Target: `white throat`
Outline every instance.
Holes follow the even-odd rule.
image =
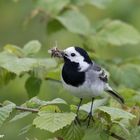
[[[79,64],[79,72],[81,72],[87,70],[89,68],[90,64],[88,64],[88,63],[84,61],[80,61]]]

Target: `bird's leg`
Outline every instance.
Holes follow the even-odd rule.
[[[79,110],[83,99],[81,98],[80,97],[80,101],[77,107],[76,116],[76,118],[75,118],[78,123],[80,124],[80,122],[78,116]]]
[[[85,120],[85,121],[88,120],[87,128],[89,126],[91,118],[94,122],[93,118],[92,113],[93,104],[94,98],[92,98],[91,106],[90,111],[86,119]]]

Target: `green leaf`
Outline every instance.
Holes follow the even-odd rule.
[[[112,75],[111,79],[112,77],[113,81],[119,85],[121,84],[127,87],[137,89],[140,87],[140,69],[139,65],[129,64],[123,64],[125,65],[115,66],[111,65],[110,70],[110,74]]]
[[[12,53],[7,52],[9,51],[5,51],[0,53],[0,67],[1,67],[7,70],[12,73],[14,73],[18,75],[19,75],[25,72],[28,72],[35,69],[36,68],[41,68],[39,69],[43,68],[45,72],[44,76],[45,74],[46,76],[46,71],[57,66],[57,64],[55,60],[53,59],[44,59],[28,58],[21,58]],[[28,44],[35,44],[32,42],[30,43]],[[36,48],[36,50],[34,52],[38,50]]]
[[[0,127],[2,125],[4,121],[8,118],[10,114],[13,110],[15,108],[15,104],[14,103],[10,103],[2,107],[0,107]]]
[[[136,126],[138,127],[133,128],[130,133],[131,133],[130,138],[129,136],[128,140],[140,140],[140,126]]]
[[[47,31],[47,32],[50,36],[50,34],[55,33],[58,31],[59,31],[63,28],[62,24],[58,21],[54,19],[50,21],[49,21],[47,25],[47,29],[46,27]]]
[[[140,92],[129,88],[122,88],[117,91],[121,94],[119,95],[122,95],[124,97],[125,101],[126,104],[130,106],[133,106],[137,104],[140,105]]]
[[[119,121],[113,121],[113,125],[114,124],[120,125],[119,126],[121,129],[121,131],[125,131],[124,132],[127,136],[130,135],[129,130],[126,128],[128,127],[126,123],[125,125],[122,120],[122,123],[121,121],[117,122]]]
[[[24,55],[24,54],[23,50],[19,47],[15,46],[17,45],[7,44],[8,45],[4,46],[4,50],[8,52],[17,56],[18,57],[23,57]]]
[[[41,115],[47,112],[48,113],[54,113],[58,112],[56,113],[61,112],[60,108],[56,105],[43,105],[45,106],[41,106],[39,110],[40,112],[37,114]]]
[[[111,127],[110,132],[114,133],[119,136],[126,140],[128,139],[128,137],[130,134],[128,127],[124,124],[120,122],[116,121],[116,123],[113,123]]]
[[[97,33],[97,36],[109,43],[114,45],[118,45],[133,44],[131,45],[138,44],[140,41],[140,34],[135,28],[128,24],[118,20],[115,20],[107,24],[104,27],[101,31]]]
[[[33,122],[34,125],[38,128],[46,130],[54,133],[56,131],[63,128],[64,127],[71,124],[72,122],[75,118],[76,114],[75,114],[71,112],[72,113],[44,113],[40,116],[36,117]]]
[[[106,98],[104,99],[98,99],[93,102],[93,106],[92,110],[93,114],[97,108],[98,109],[99,106],[102,106],[106,104],[107,103],[107,99]],[[86,104],[85,104],[80,107],[80,110],[83,110],[87,112],[88,114],[90,112],[91,104],[91,102],[90,102]]]
[[[7,71],[6,69],[0,68],[0,86],[4,86],[10,82],[11,80],[15,79],[16,75],[13,73]]]
[[[31,77],[28,78],[25,84],[25,87],[27,91],[29,98],[31,98],[37,95],[38,93],[39,95],[40,88],[42,81],[42,80],[36,77],[31,76]]]
[[[86,130],[85,135],[82,140],[92,140],[94,138],[96,140],[109,140],[109,135],[106,131],[102,130],[98,130],[98,129],[94,127],[95,128],[88,129]]]
[[[87,0],[88,2],[86,3],[91,4],[97,7],[98,8],[103,9],[107,7],[112,1],[113,0]]]
[[[4,136],[5,135],[1,135],[0,133],[0,138],[3,138]]]
[[[30,124],[26,126],[21,129],[19,133],[19,136],[23,135],[29,131],[31,129],[32,125],[31,126]]]
[[[107,7],[112,1],[113,0],[70,0],[72,1],[72,4],[76,5],[74,4],[81,6],[85,6],[83,5],[89,4],[97,7],[98,8],[103,9]]]
[[[111,121],[113,121],[121,119],[133,119],[135,116],[132,114],[121,109],[112,107],[102,106],[103,107],[99,107],[98,109],[110,115],[111,119]]]
[[[11,119],[10,122],[13,122],[23,118],[31,114],[31,112],[22,112],[18,114]]]
[[[26,56],[28,56],[32,55],[36,53],[40,50],[41,46],[40,42],[36,40],[32,40],[34,41],[31,41],[24,45],[23,50],[23,51]]]
[[[36,63],[36,60],[35,59],[27,58],[18,58],[15,56],[11,54],[5,52],[1,52],[3,53],[0,53],[0,67],[7,69],[7,70],[16,74],[19,75],[23,72],[24,72],[28,71],[32,69]]]
[[[132,56],[134,57],[130,57],[126,59],[122,62],[124,64],[129,63],[134,64],[138,64],[139,66],[140,62],[140,56]]]
[[[71,32],[76,33],[83,35],[85,35],[89,33],[90,29],[90,24],[88,19],[81,13],[77,11],[73,11],[69,10],[70,11],[67,11],[64,13],[56,17],[56,18],[65,28]]]
[[[81,140],[84,134],[84,132],[81,126],[77,125],[74,123],[73,123],[69,126],[67,126],[63,128],[62,133],[63,134],[61,134],[64,139],[67,140]]]
[[[52,78],[58,80],[62,79],[61,78],[60,76],[61,74],[61,70],[59,66],[58,68],[52,69],[52,70],[48,72],[46,77]]]
[[[55,98],[57,99],[53,99],[52,101],[46,101],[45,105],[58,104],[67,104],[65,100],[64,102],[64,100],[60,98]]]
[[[54,59],[48,58],[46,59],[36,59],[37,63],[36,65],[39,67],[43,67],[47,70],[49,70],[56,67],[57,65],[56,61]]]
[[[54,99],[50,101],[46,101],[38,99],[37,97],[34,97],[30,99],[26,104],[27,106],[32,108],[36,108],[40,106],[48,105],[61,104],[67,104],[66,101],[62,100],[64,99],[58,98]]]
[[[58,14],[60,11],[61,13],[61,9],[62,11],[66,5],[67,6],[69,4],[70,0],[39,0],[36,2],[36,6],[44,10],[46,10],[49,15],[54,16]]]

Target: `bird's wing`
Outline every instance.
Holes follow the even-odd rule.
[[[101,80],[107,83],[108,81],[108,75],[105,69],[101,68],[99,65],[94,62],[93,63],[91,67],[92,70],[98,74],[100,80]]]

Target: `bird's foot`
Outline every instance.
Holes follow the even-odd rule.
[[[93,117],[92,112],[89,112],[88,116],[86,117],[84,121],[87,121],[88,122],[87,126],[88,128],[92,119],[93,123],[94,121]]]
[[[74,122],[77,126],[77,124],[80,125],[81,125],[80,118],[79,120],[78,116],[76,116]]]

